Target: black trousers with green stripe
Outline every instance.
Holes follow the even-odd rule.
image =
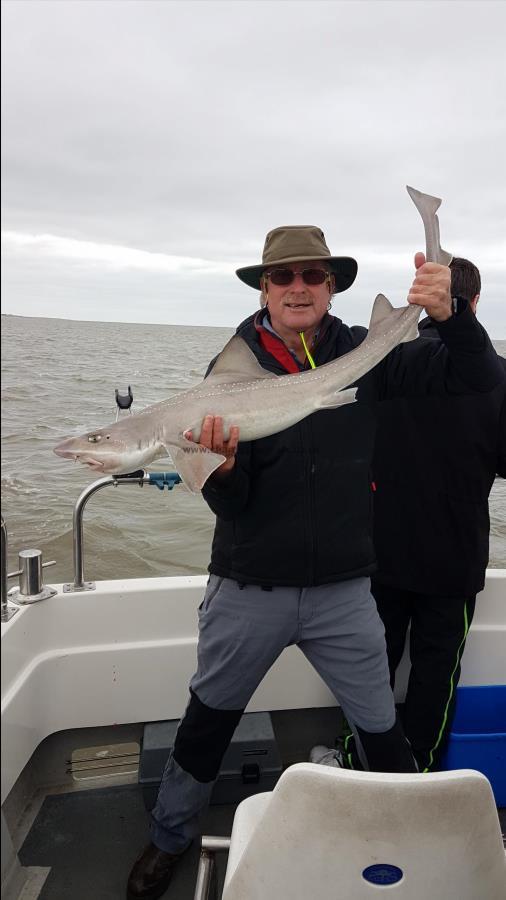
[[[456,689],[460,677],[461,661],[469,628],[474,614],[476,596],[456,598],[424,594],[390,587],[372,580],[372,591],[384,624],[392,688],[396,670],[403,654],[407,631],[410,625],[409,644],[411,667],[402,718],[405,733],[412,746],[420,771],[437,771],[448,738],[455,709]]]

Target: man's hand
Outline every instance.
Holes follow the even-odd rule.
[[[239,428],[236,426],[231,426],[228,440],[224,440],[223,427],[223,417],[208,415],[203,420],[200,437],[199,445],[226,457],[226,461],[216,469],[213,475],[221,476],[226,474],[232,470],[235,464],[235,456],[239,439]],[[192,432],[189,431],[184,434],[188,440],[193,440]]]
[[[408,303],[422,306],[430,317],[436,321],[443,322],[452,316],[451,296],[451,275],[449,267],[434,263],[426,262],[424,254],[420,252],[415,254],[416,275],[408,295]]]

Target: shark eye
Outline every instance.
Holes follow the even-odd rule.
[[[99,434],[93,434],[88,436],[88,441],[92,443],[95,443],[100,441],[101,439],[101,435]]]

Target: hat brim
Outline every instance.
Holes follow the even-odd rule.
[[[321,261],[327,263],[335,278],[335,292],[341,292],[347,290],[353,283],[356,277],[358,268],[357,262],[352,257],[305,257],[298,256],[291,258],[286,258],[278,263],[271,263],[269,266],[261,265],[242,267],[236,270],[236,274],[240,280],[249,286],[259,291],[261,290],[261,276],[264,271],[277,265],[281,266],[293,262],[302,262],[306,261],[314,262]]]

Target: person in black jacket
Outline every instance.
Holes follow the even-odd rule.
[[[489,551],[489,521],[488,498],[496,475],[506,478],[506,360],[501,358],[504,376],[501,384],[488,393],[451,397],[424,397],[409,401],[401,399],[381,403],[373,466],[376,488],[374,510],[374,539],[379,568],[373,578],[373,591],[385,628],[392,684],[402,656],[409,624],[411,668],[403,712],[404,727],[421,771],[430,771],[438,768],[452,724],[462,656],[474,612],[476,595],[483,589]],[[466,298],[475,314],[482,284],[479,271],[470,261],[456,257],[450,265],[452,293]],[[421,341],[437,350],[442,348],[436,324],[429,318],[419,323]]]
[[[470,390],[489,391],[500,378],[496,355],[484,330],[463,300],[452,311],[449,268],[425,261],[423,254],[415,255],[416,274],[407,301],[424,307],[437,323],[442,345],[413,340],[398,347],[357,382],[357,402],[336,410],[322,410],[274,436],[240,444],[237,427],[224,434],[222,421],[210,413],[203,422],[199,443],[228,457],[203,488],[203,496],[217,517],[206,594],[199,610],[198,668],[190,683],[190,701],[180,724],[152,815],[152,840],[134,866],[126,890],[129,898],[159,897],[168,884],[174,865],[199,831],[199,817],[208,802],[224,754],[247,703],[265,674],[286,645],[297,644],[327,683],[351,723],[364,766],[378,771],[416,771],[416,764],[397,718],[390,684],[383,627],[370,591],[370,576],[376,567],[372,536],[371,466],[377,402],[389,396],[458,394]],[[347,289],[354,281],[358,265],[350,257],[332,257],[320,228],[312,226],[275,228],[266,238],[262,263],[238,269],[239,279],[263,294],[265,305],[237,329],[263,368],[280,376],[325,364],[353,350],[364,338],[366,329],[350,328],[329,313],[333,294]]]
[[[373,461],[374,493],[374,541],[379,569],[372,576],[372,591],[384,624],[392,688],[395,683],[395,672],[402,658],[409,626],[410,673],[401,719],[421,772],[437,770],[446,746],[453,719],[462,658],[475,607],[476,595],[483,589],[489,553],[489,518],[488,499],[496,475],[506,478],[506,359],[499,358],[503,368],[503,379],[491,392],[445,397],[397,398],[380,403]],[[480,272],[472,262],[457,257],[450,264],[452,295],[467,298],[470,309],[475,315],[481,289]],[[338,751],[318,747],[320,760],[330,765],[337,756],[347,767],[362,768],[352,733],[338,743]],[[428,317],[419,324],[420,338],[435,349],[442,349],[437,325]]]

